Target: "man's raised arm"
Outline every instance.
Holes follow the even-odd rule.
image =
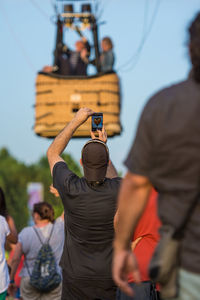
[[[102,141],[106,144],[107,142],[107,133],[104,126],[103,126],[102,130],[97,130],[98,136],[97,138],[94,133],[94,132],[91,131],[91,138],[94,139],[98,139]],[[106,177],[108,178],[112,178],[110,179],[118,177],[118,174],[116,169],[111,160],[109,160],[109,163],[107,168]]]
[[[60,156],[68,144],[73,134],[79,126],[85,122],[88,118],[90,116],[94,113],[91,109],[87,108],[81,108],[76,114],[74,118],[70,121],[71,122],[64,127],[64,128],[57,136],[49,147],[47,151],[47,155],[50,167],[51,173],[52,175],[53,168],[56,163],[60,161],[63,161],[62,157]]]

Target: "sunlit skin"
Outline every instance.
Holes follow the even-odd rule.
[[[113,262],[113,278],[115,282],[123,292],[127,294],[132,297],[133,296],[133,292],[128,283],[128,277],[131,272],[136,283],[140,282],[140,275],[136,259],[132,251],[130,242],[133,235],[133,232],[136,227],[138,221],[144,210],[148,200],[151,189],[152,188],[148,178],[128,172],[122,182],[118,198],[118,209],[114,219],[115,229],[114,251]]]
[[[83,41],[77,41],[75,44],[75,48],[77,52],[81,52],[85,47],[85,45]]]
[[[107,42],[103,41],[101,43],[101,47],[103,51],[103,52],[107,52],[112,49],[111,48],[111,47]]]

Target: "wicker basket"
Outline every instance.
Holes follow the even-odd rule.
[[[97,112],[102,112],[104,123],[108,136],[118,135],[121,133],[120,114],[120,90],[119,79],[116,73],[103,74],[98,76],[78,77],[65,77],[57,75],[39,72],[36,81],[36,93],[35,116],[35,121],[34,130],[36,134],[45,137],[55,137],[72,118],[78,109],[82,107],[88,107]],[[91,123],[91,117],[90,119],[78,128],[73,137],[90,137]]]

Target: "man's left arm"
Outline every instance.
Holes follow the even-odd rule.
[[[156,134],[155,124],[154,124],[156,109],[154,103],[150,100],[145,107],[142,113],[134,142],[125,163],[129,170],[122,182],[119,195],[118,210],[115,219],[116,236],[114,243],[113,272],[113,277],[118,286],[127,294],[132,295],[132,291],[128,284],[128,274],[132,272],[135,281],[139,281],[139,272],[135,257],[131,250],[131,242],[134,231],[147,203],[152,186],[151,187],[152,178],[152,170],[154,167],[155,149],[154,138]]]
[[[81,108],[76,114],[74,118],[70,121],[71,122],[64,127],[64,128],[57,136],[49,147],[47,151],[47,155],[51,172],[52,175],[54,165],[58,162],[63,161],[64,163],[64,161],[61,156],[62,153],[68,144],[73,134],[79,126],[85,122],[88,118],[90,116],[94,113],[91,109],[87,108]]]
[[[119,287],[126,293],[132,296],[132,291],[128,284],[127,280],[129,273],[132,273],[134,278],[136,282],[140,280],[139,270],[138,270],[136,261],[131,249],[131,242],[134,231],[147,203],[150,191],[151,191],[151,185],[147,177],[146,177],[128,172],[122,182],[119,195],[118,209],[114,220],[115,228],[114,252],[113,263],[113,278]]]
[[[98,139],[102,141],[106,144],[107,142],[107,133],[103,124],[102,130],[97,130],[96,134],[97,133],[98,133],[98,137],[96,137],[94,132],[91,131],[91,138],[94,139]],[[118,174],[116,169],[114,165],[110,159],[108,165],[106,175],[106,177],[111,179],[114,178],[118,177]]]

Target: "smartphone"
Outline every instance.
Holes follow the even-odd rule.
[[[94,113],[92,116],[92,131],[102,130],[103,124],[103,113]]]

